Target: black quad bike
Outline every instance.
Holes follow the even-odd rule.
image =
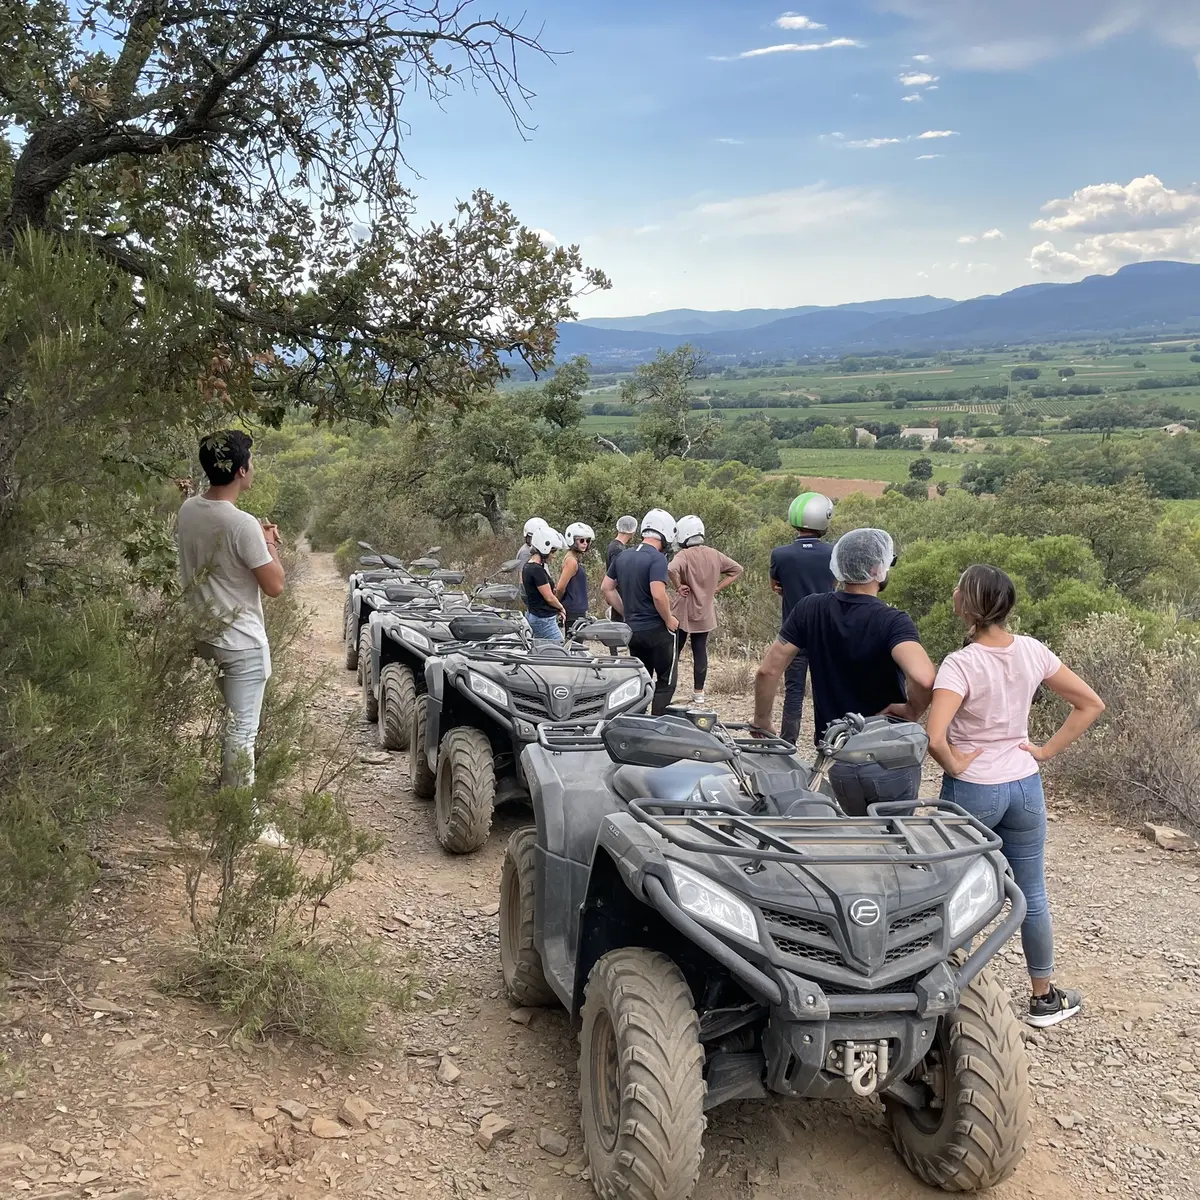
[[[412,788],[417,796],[435,799],[436,837],[450,853],[472,853],[486,842],[495,805],[530,798],[521,758],[522,748],[536,741],[538,728],[546,722],[587,721],[595,723],[621,712],[645,712],[652,695],[652,680],[639,660],[616,652],[629,645],[630,627],[618,622],[590,621],[579,623],[566,644],[534,640],[525,624],[462,616],[451,622],[451,631],[465,643],[426,658],[425,670],[426,694],[417,698],[410,741]],[[588,649],[589,642],[604,648],[601,654]]]
[[[412,596],[408,603],[383,607],[368,622],[363,673],[364,717],[377,722],[380,746],[397,752],[408,749],[415,699],[425,690],[424,662],[437,647],[457,641],[449,626],[455,617],[466,615],[505,617],[503,606],[515,604],[519,593],[514,584],[488,583],[479,586],[468,596],[454,592],[432,597],[419,583],[389,584],[385,593],[391,597]],[[425,595],[413,595],[420,588]]]
[[[825,789],[831,766],[918,767],[928,743],[919,725],[848,717],[810,769],[779,739],[740,736],[746,727],[720,726],[711,712],[658,718],[619,716],[595,729],[545,726],[523,757],[537,824],[512,835],[503,866],[500,919],[502,968],[509,993],[521,1005],[563,1004],[579,1025],[582,1127],[593,1185],[603,1199],[686,1200],[698,1178],[706,1111],[726,1101],[780,1095],[813,1099],[880,1097],[897,1152],[920,1180],[952,1192],[981,1190],[1008,1178],[1024,1154],[1029,1130],[1029,1091],[1023,1043],[1007,995],[985,967],[1019,927],[1026,909],[993,833],[959,807],[940,801],[875,802],[864,816],[848,816]]]
[[[350,659],[349,643],[354,640],[357,649],[354,655],[358,682],[364,684],[364,669],[370,649],[369,626],[372,613],[386,611],[400,603],[409,603],[413,598],[430,600],[435,603],[467,605],[469,599],[458,590],[464,579],[464,572],[437,568],[423,575],[406,574],[389,579],[365,580],[351,592],[345,633],[347,648],[347,663]]]
[[[416,560],[409,565],[418,569],[414,571],[397,558],[379,551],[366,541],[359,541],[356,545],[366,553],[359,558],[359,569],[349,574],[343,612],[346,669],[358,671],[358,681],[362,683],[362,672],[358,670],[362,627],[369,618],[371,604],[356,603],[355,594],[363,589],[377,594],[386,583],[427,577],[431,571],[420,569],[431,564],[434,569],[440,565],[434,560],[426,558]],[[436,553],[441,547],[432,547],[426,554]]]

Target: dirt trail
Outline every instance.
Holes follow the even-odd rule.
[[[416,1012],[378,1016],[373,1049],[363,1060],[341,1061],[284,1040],[248,1048],[230,1045],[227,1017],[162,995],[152,986],[159,955],[179,927],[180,882],[170,846],[148,820],[118,830],[81,939],[55,977],[20,978],[0,1008],[0,1125],[0,1195],[62,1200],[117,1194],[124,1200],[158,1197],[278,1196],[301,1200],[332,1195],[449,1197],[487,1194],[531,1200],[589,1199],[578,1128],[575,1036],[562,1012],[540,1012],[528,1026],[515,1023],[500,984],[496,906],[503,843],[528,816],[503,811],[484,851],[463,859],[444,855],[433,837],[430,807],[408,791],[407,754],[367,763],[352,799],[358,820],[383,834],[388,844],[333,908],[383,939],[398,966],[411,955],[425,983]],[[1130,833],[1060,810],[1052,827],[1051,872],[1063,977],[1088,992],[1087,1018],[1037,1036],[1032,1047],[1038,1139],[1015,1178],[991,1193],[999,1200],[1030,1197],[1078,1200],[1109,1194],[1182,1200],[1200,1193],[1200,959],[1196,931],[1200,907],[1196,859],[1165,855]],[[711,1115],[698,1200],[821,1197],[825,1200],[911,1199],[939,1194],[914,1183],[890,1148],[876,1103],[829,1105],[774,1101],[728,1105]],[[375,761],[374,729],[356,718],[360,702],[353,675],[343,670],[340,628],[343,585],[329,556],[313,554],[300,587],[315,620],[304,649],[315,669],[328,673],[320,717],[334,735],[348,723],[361,754]],[[332,1141],[312,1136],[312,1117],[334,1118],[348,1094],[373,1106],[366,1128]],[[474,1141],[479,1122],[489,1111],[513,1123],[514,1133],[484,1152]],[[538,1147],[546,1128],[566,1137],[569,1149],[559,1158]],[[1014,951],[1002,966],[1009,984],[1020,985],[1019,957]],[[451,1083],[437,1079],[443,1060],[461,1073]],[[295,1119],[275,1106],[296,1103]]]

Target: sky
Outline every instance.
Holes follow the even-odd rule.
[[[521,77],[534,92],[524,139],[502,107],[485,93],[455,96],[440,111],[414,106],[408,152],[423,217],[446,217],[454,200],[481,186],[512,204],[520,220],[557,242],[580,245],[585,261],[609,274],[612,289],[580,300],[581,316],[629,315],[670,308],[782,307],[929,294],[959,299],[1044,281],[1067,281],[1153,258],[1200,261],[1200,171],[1195,130],[1200,109],[1200,0],[808,0],[794,10],[756,0],[529,1],[510,12],[493,0],[488,10],[518,17],[555,57],[524,56]]]

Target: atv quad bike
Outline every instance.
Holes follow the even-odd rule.
[[[477,587],[470,597],[457,593],[446,593],[439,597],[418,597],[400,607],[389,606],[373,614],[366,629],[368,652],[363,669],[364,714],[368,720],[377,720],[379,741],[384,749],[398,751],[407,750],[416,697],[425,690],[424,662],[436,647],[456,640],[449,627],[453,618],[470,613],[481,616],[503,617],[505,613],[497,606],[515,604],[519,590],[512,584],[488,584]],[[413,585],[391,585],[393,596]]]
[[[820,1099],[880,1096],[897,1152],[921,1181],[952,1192],[985,1189],[1008,1177],[1022,1158],[1028,1137],[1029,1095],[1023,1044],[1007,995],[985,967],[1021,924],[1026,908],[992,832],[955,805],[937,801],[877,802],[862,817],[848,817],[821,787],[832,763],[920,761],[927,743],[919,726],[856,718],[840,745],[826,741],[814,771],[778,738],[749,739],[705,713],[657,718],[620,716],[591,729],[546,725],[522,755],[537,824],[511,837],[501,877],[501,963],[508,991],[522,1006],[560,1002],[580,1026],[582,1127],[591,1176],[599,1197],[686,1200],[698,1178],[707,1110],[730,1100],[780,1095]]]
[[[616,713],[646,711],[652,695],[652,683],[642,663],[626,654],[609,653],[628,646],[631,631],[623,623],[598,621],[582,624],[577,639],[565,644],[532,639],[527,624],[460,616],[450,624],[455,636],[473,643],[447,649],[425,660],[426,695],[417,698],[410,740],[414,794],[435,800],[437,840],[449,853],[475,852],[487,840],[495,804],[529,799],[521,755],[522,749],[535,741],[540,724],[569,720],[597,722]],[[588,641],[604,648],[602,655],[588,649]]]

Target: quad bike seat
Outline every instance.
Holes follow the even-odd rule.
[[[623,765],[617,768],[612,777],[612,787],[626,802],[646,798],[664,800],[686,800],[700,780],[709,776],[731,774],[715,764],[685,761],[662,767]]]

